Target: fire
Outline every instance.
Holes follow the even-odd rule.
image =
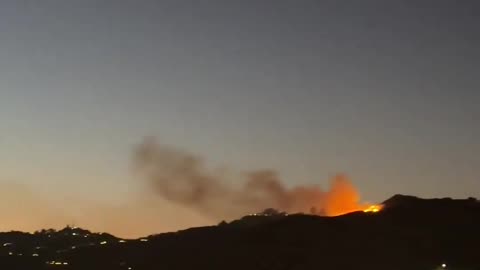
[[[361,206],[351,207],[340,209],[338,209],[334,212],[327,212],[327,216],[332,216],[330,217],[343,215],[355,212],[373,213],[377,213],[381,211],[383,207],[383,205],[367,205],[365,206]]]
[[[363,212],[368,213],[376,213],[382,210],[383,206],[384,205],[371,205],[369,206],[363,210]]]
[[[332,185],[330,191],[326,195],[323,205],[325,212],[326,216],[338,216],[343,215],[354,212],[377,213],[382,209],[383,205],[373,204],[367,204],[361,203],[360,195],[356,188],[345,175],[340,174],[335,176],[332,180]]]

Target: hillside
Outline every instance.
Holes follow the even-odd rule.
[[[0,234],[0,269],[103,269],[316,269],[435,269],[446,263],[448,269],[480,269],[480,203],[474,199],[461,200],[445,199],[421,199],[410,196],[396,195],[384,202],[385,207],[380,213],[366,213],[360,212],[332,218],[298,214],[288,214],[247,216],[229,223],[222,223],[218,226],[194,228],[173,233],[166,233],[135,240],[123,240],[107,234],[96,234],[77,228],[67,228],[59,232],[45,231],[34,234],[14,232]]]

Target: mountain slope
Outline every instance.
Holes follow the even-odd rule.
[[[38,257],[38,265],[27,269],[209,269],[385,269],[434,269],[445,263],[452,269],[480,269],[478,253],[480,249],[480,203],[474,199],[463,200],[441,199],[426,200],[408,196],[396,195],[385,202],[385,209],[378,213],[367,213],[359,212],[333,218],[303,215],[248,216],[228,224],[224,223],[218,226],[194,228],[174,233],[159,234],[142,239],[123,242],[119,239],[112,238],[105,244],[81,246],[63,253],[51,252],[46,256]],[[69,265],[48,265],[44,262],[53,260],[67,262]],[[12,261],[12,256],[5,256],[1,261]],[[21,239],[21,235],[16,235],[14,239]]]

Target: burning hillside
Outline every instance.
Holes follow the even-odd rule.
[[[376,213],[382,210],[383,206],[384,205],[371,205],[369,206],[363,210],[363,211],[367,213],[371,212],[372,213]]]
[[[0,233],[0,269],[30,269],[34,270],[57,269],[79,270],[90,269],[114,270],[143,269],[197,269],[352,269],[392,270],[409,269],[480,269],[478,254],[480,215],[480,203],[476,198],[461,199],[423,199],[410,196],[396,195],[384,202],[385,210],[374,217],[367,215],[347,215],[342,217],[326,218],[298,214],[290,215],[274,209],[266,209],[262,212],[228,222],[223,222],[216,226],[198,227],[172,233],[164,233],[136,239],[124,240],[105,233],[94,233],[84,229],[68,227],[59,231],[43,230],[32,234],[17,232]],[[377,212],[377,206],[371,206],[364,211]]]
[[[224,176],[205,166],[203,159],[184,151],[158,144],[154,139],[148,139],[137,147],[134,160],[136,168],[151,185],[156,193],[167,200],[189,207],[205,215],[218,219],[229,219],[268,208],[274,208],[291,213],[300,212],[309,212],[316,215],[335,216],[357,211],[378,212],[382,207],[375,205],[365,205],[361,203],[359,193],[346,176],[341,174],[332,178],[330,189],[325,191],[317,185],[307,186],[297,186],[290,188],[285,186],[274,170],[261,170],[248,173],[244,175],[243,184],[239,187],[229,184],[224,180]]]

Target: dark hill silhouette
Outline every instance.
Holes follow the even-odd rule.
[[[15,232],[0,234],[1,243],[16,243],[1,248],[0,269],[103,269],[292,269],[391,269],[438,269],[444,262],[448,269],[480,269],[480,203],[472,198],[464,200],[442,199],[422,199],[410,196],[396,195],[384,202],[386,208],[378,213],[357,212],[337,217],[324,217],[298,214],[286,215],[271,211],[272,215],[251,215],[229,223],[223,222],[217,226],[193,228],[178,232],[153,235],[143,239],[125,241],[106,234],[95,234],[79,229],[67,228],[58,232],[44,231],[34,234],[27,234]],[[37,257],[33,257],[32,253],[38,245],[46,248]],[[14,253],[23,252],[23,256],[8,255],[9,250],[17,249]],[[46,261],[65,262],[69,265],[50,265]],[[74,235],[76,229],[84,236]],[[77,248],[68,250],[73,244]]]

